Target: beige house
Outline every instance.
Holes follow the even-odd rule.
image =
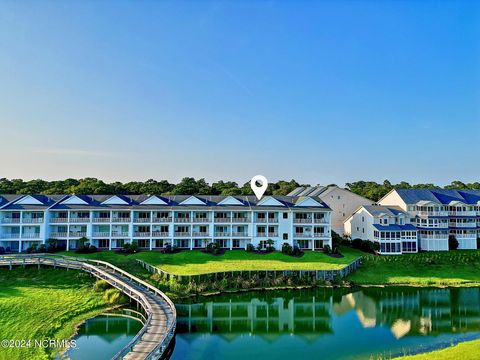
[[[344,233],[344,221],[360,207],[374,204],[374,201],[363,197],[343,188],[341,188],[335,185],[326,187],[322,186],[308,187],[300,187],[291,192],[288,196],[306,196],[317,197],[329,206],[332,211],[331,216],[331,229],[343,237]]]

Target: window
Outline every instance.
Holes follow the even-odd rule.
[[[283,215],[283,219],[288,219],[288,213],[284,212]]]
[[[362,216],[362,222],[366,221],[365,220],[364,216]]]
[[[288,233],[283,233],[283,240],[288,240]]]
[[[98,247],[101,248],[108,248],[109,246],[109,240],[107,239],[102,239],[98,240]]]
[[[240,248],[240,240],[233,240],[232,247],[233,248]]]

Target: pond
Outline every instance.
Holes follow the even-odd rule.
[[[71,348],[64,354],[63,358],[75,360],[110,359],[128,343],[141,329],[143,325],[136,317],[125,316],[125,312],[102,315],[87,320],[79,329],[78,333],[74,338],[76,341],[76,348]]]
[[[365,288],[360,290],[338,289],[321,289],[286,291],[272,291],[232,294],[202,299],[197,303],[177,304],[178,319],[176,341],[172,356],[172,360],[200,359],[216,360],[241,359],[309,359],[313,358],[332,359],[366,359],[379,356],[387,357],[433,350],[461,341],[480,338],[480,288],[443,289],[393,288]]]

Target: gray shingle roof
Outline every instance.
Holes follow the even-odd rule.
[[[453,201],[460,201],[467,204],[476,204],[480,199],[480,190],[464,190],[442,189],[396,189],[396,191],[405,203],[410,204],[414,204],[420,201],[431,201],[440,204],[446,205]]]

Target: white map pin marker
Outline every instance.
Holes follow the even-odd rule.
[[[261,199],[266,190],[268,185],[268,181],[265,176],[260,175],[256,175],[251,179],[250,183],[251,187],[257,198],[259,200]],[[261,187],[257,185],[257,182],[261,183]]]

